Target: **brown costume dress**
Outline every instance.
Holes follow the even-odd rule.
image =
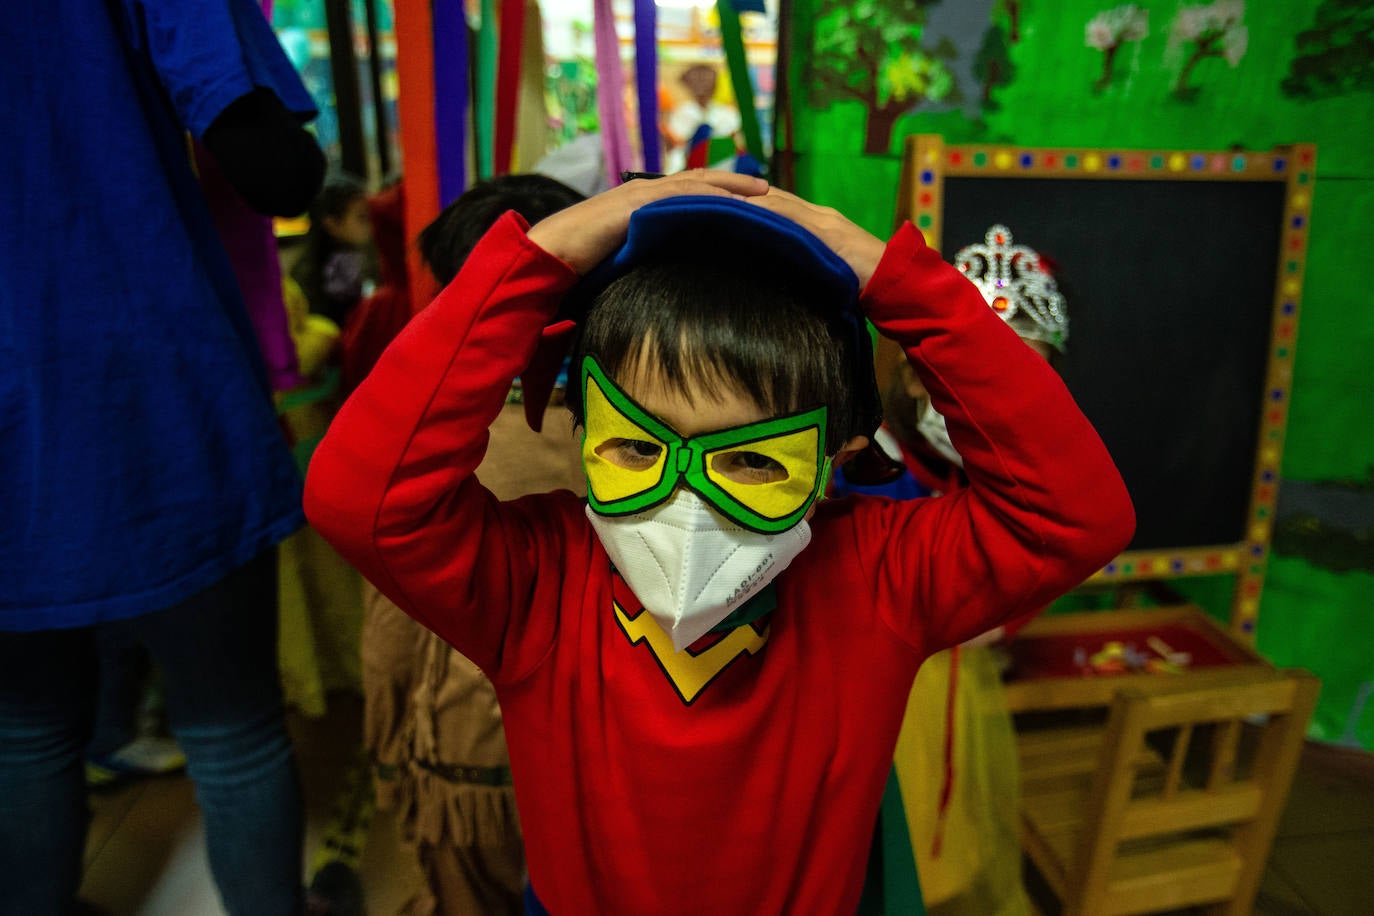
[[[409,906],[409,913],[482,916],[523,913],[524,859],[500,711],[493,686],[472,663],[412,620],[371,586],[365,583],[362,654],[365,701],[364,742],[374,758],[378,808],[395,810],[404,840],[414,845],[428,891]],[[527,428],[520,404],[508,404],[491,428],[489,449],[476,475],[499,499],[508,500],[529,493],[563,489],[586,493],[578,441],[566,412],[551,406],[541,434]]]

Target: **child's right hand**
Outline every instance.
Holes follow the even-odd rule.
[[[813,204],[796,195],[778,188],[769,188],[767,194],[753,197],[750,202],[792,220],[815,235],[848,264],[858,277],[860,290],[864,289],[876,270],[885,250],[885,243],[851,221],[837,210]]]
[[[570,265],[580,274],[585,274],[616,250],[624,242],[631,214],[640,207],[657,200],[675,196],[696,194],[712,196],[751,197],[767,194],[770,185],[763,179],[727,172],[696,169],[656,179],[636,179],[597,195],[545,218],[529,229],[528,238],[547,252]]]

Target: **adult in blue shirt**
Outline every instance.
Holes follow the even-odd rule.
[[[185,751],[205,822],[210,865],[229,913],[284,914],[301,910],[301,805],[275,667],[276,605],[274,545],[302,523],[297,475],[274,418],[266,374],[237,285],[190,165],[186,133],[202,141],[247,202],[264,213],[299,213],[319,187],[324,158],[301,124],[314,108],[254,0],[63,0],[8,5],[0,19],[0,121],[11,128],[5,167],[0,173],[0,632],[0,914],[62,914],[74,909],[87,820],[81,759],[93,714],[96,634],[113,630],[146,643],[163,673],[171,725]]]

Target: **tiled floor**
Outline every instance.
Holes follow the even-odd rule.
[[[1255,910],[1267,916],[1364,916],[1374,912],[1374,754],[1315,744],[1306,748]],[[221,914],[205,858],[202,833],[191,786],[185,778],[173,777],[143,783],[93,799],[94,816],[88,842],[83,898],[117,916],[217,916]],[[292,723],[307,794],[307,865],[318,843],[335,792],[357,738],[357,703],[337,702],[326,720]],[[392,820],[379,814],[373,821],[360,867],[371,916],[392,916],[418,887],[419,876],[399,850]]]

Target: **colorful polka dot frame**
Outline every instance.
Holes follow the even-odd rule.
[[[1316,165],[1316,147],[1304,143],[1267,151],[1049,149],[994,145],[946,146],[939,136],[921,136],[911,141],[920,165],[906,215],[920,227],[930,243],[939,247],[943,206],[943,180],[946,175],[1001,177],[1061,177],[1106,180],[1136,179],[1221,181],[1234,180],[1282,182],[1286,189],[1285,209],[1265,388],[1257,394],[1264,402],[1245,542],[1171,551],[1127,552],[1098,572],[1092,581],[1112,581],[1221,574],[1232,574],[1236,580],[1232,625],[1241,634],[1253,638],[1268,558],[1292,376]]]
[[[946,174],[970,175],[983,171],[1005,171],[1014,167],[1021,175],[1060,174],[1068,171],[1101,172],[1108,177],[1191,177],[1215,180],[1219,177],[1276,179],[1284,181],[1292,170],[1294,156],[1290,154],[1259,152],[1236,152],[1214,153],[1182,151],[1090,150],[1039,149],[1011,147],[958,146],[943,148],[943,158],[937,153],[926,156],[926,162],[942,161]],[[1299,158],[1298,184],[1308,184],[1312,158]]]

